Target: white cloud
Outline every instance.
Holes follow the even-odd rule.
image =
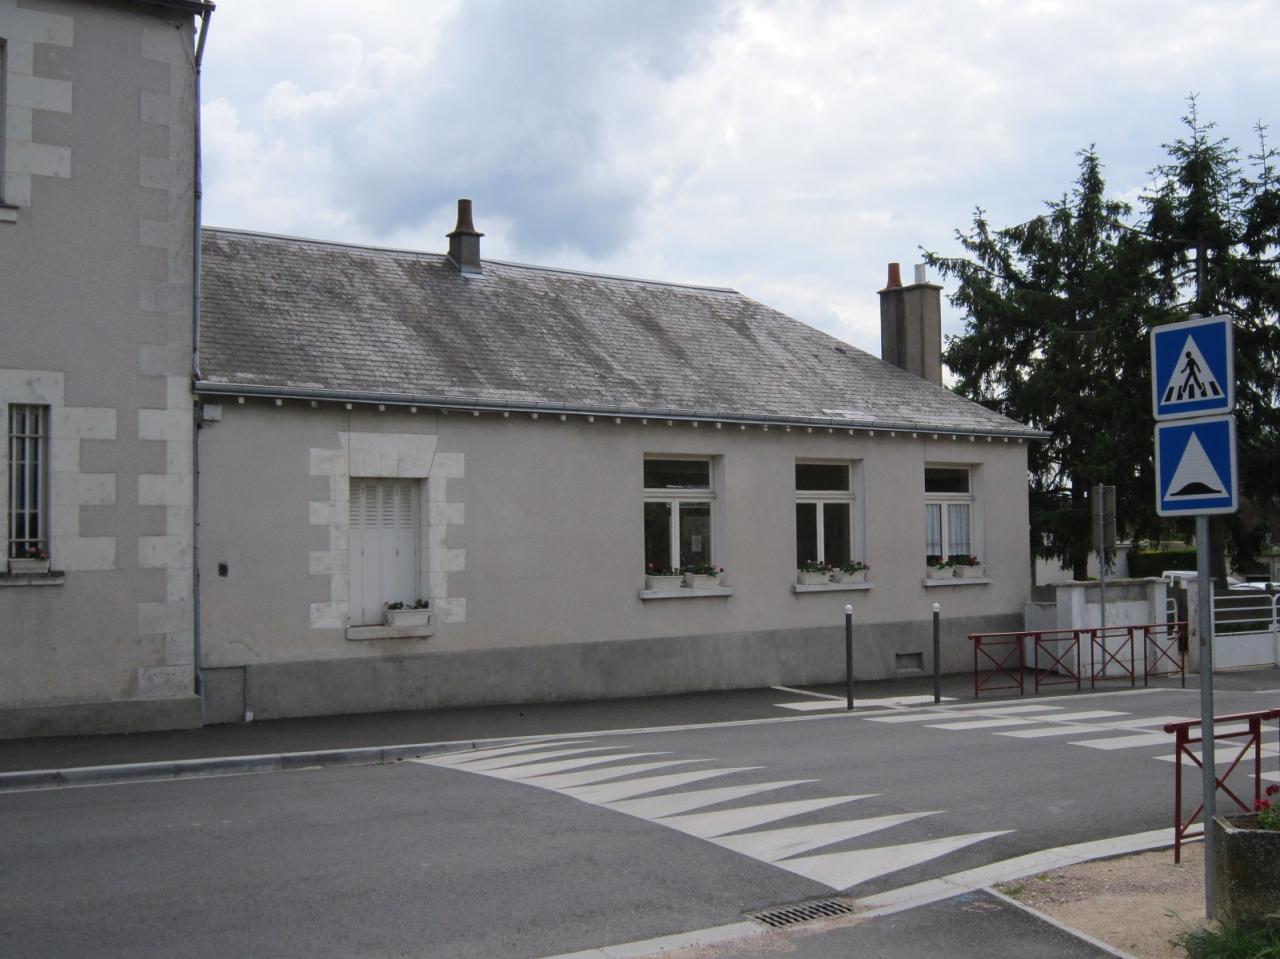
[[[1254,120],[1273,120],[1280,59],[1278,0],[1087,2],[834,2],[779,0],[680,2],[469,0],[466,4],[371,0],[354,9],[340,0],[278,0],[271,4],[223,3],[214,19],[205,71],[206,206],[209,222],[354,241],[442,250],[457,196],[473,198],[486,256],[733,287],[878,353],[878,291],[889,259],[911,266],[918,246],[954,252],[952,233],[981,205],[998,225],[1026,219],[1071,186],[1078,150],[1095,142],[1114,193],[1134,197],[1161,156],[1160,144],[1178,136],[1187,93],[1201,91],[1201,114],[1247,151]],[[946,315],[947,332],[959,331],[958,317]]]

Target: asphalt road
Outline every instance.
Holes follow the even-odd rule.
[[[861,901],[1033,852],[1170,826],[1174,770],[1167,738],[1152,737],[1166,717],[1197,714],[1195,691],[1159,690],[995,704],[965,702],[942,708],[841,713],[789,721],[563,737],[523,750],[486,750],[398,764],[0,794],[0,954],[19,956],[337,956],[544,957],[738,922],[748,912],[842,892]],[[794,957],[837,955],[856,939],[860,955],[923,955],[915,946],[950,941],[952,955],[1092,955],[1096,953],[977,894],[788,943]],[[1217,713],[1270,707],[1274,696],[1219,690]],[[995,928],[1008,953],[992,946]]]

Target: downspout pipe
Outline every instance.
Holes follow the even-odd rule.
[[[192,349],[191,372],[193,384],[199,381],[201,375],[199,355],[200,338],[202,201],[201,79],[202,61],[210,22],[214,7],[209,3],[200,13],[200,27],[193,60],[194,70],[194,123],[193,211],[192,256]],[[198,414],[193,410],[194,417],[192,463],[192,589],[194,694],[201,699],[201,709],[203,714],[203,691],[200,587],[200,547],[199,454],[200,422]]]

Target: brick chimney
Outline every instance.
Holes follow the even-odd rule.
[[[449,244],[448,257],[463,274],[472,275],[482,275],[483,271],[480,255],[480,238],[485,234],[475,231],[472,219],[472,200],[459,198],[457,224],[454,230],[448,234]]]
[[[913,284],[902,286],[899,263],[889,263],[886,287],[880,292],[882,359],[935,384],[942,385],[941,358],[941,286],[926,282],[925,265],[916,265]]]

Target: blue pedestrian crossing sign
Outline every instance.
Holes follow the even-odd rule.
[[[1230,413],[1234,408],[1234,356],[1231,318],[1227,316],[1199,318],[1153,328],[1151,332],[1153,411],[1156,420],[1207,416]]]
[[[1157,423],[1155,431],[1155,457],[1157,492],[1157,513],[1162,516],[1234,513],[1238,508],[1235,420],[1234,415],[1201,419]]]

